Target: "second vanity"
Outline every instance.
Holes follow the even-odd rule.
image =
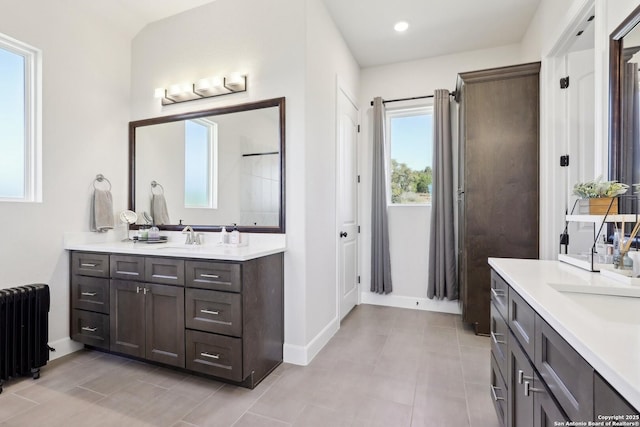
[[[66,243],[66,249],[70,251],[71,313],[71,338],[90,347],[167,365],[210,376],[250,388],[254,387],[282,362],[284,334],[283,281],[283,244],[271,242],[240,247],[209,245],[160,244],[156,245],[126,242],[104,242],[100,243]]]
[[[640,408],[640,288],[621,284],[602,276],[556,261],[490,258],[488,263],[492,266],[491,287],[491,331],[492,343],[490,391],[500,423],[504,427],[537,426],[604,425],[640,426],[640,416],[636,408]]]

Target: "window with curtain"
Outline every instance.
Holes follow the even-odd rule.
[[[209,120],[200,119],[185,121],[185,208],[217,208],[217,124]]]
[[[433,148],[433,108],[431,104],[418,107],[389,109],[386,113],[386,121],[387,137],[390,149],[388,153],[388,186],[390,197],[389,203],[393,205],[431,205],[432,186]]]
[[[41,202],[41,159],[39,134],[40,112],[39,98],[41,77],[39,72],[40,54],[38,50],[6,36],[0,34],[0,91],[3,95],[0,99],[0,201]]]

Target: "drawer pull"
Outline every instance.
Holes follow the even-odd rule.
[[[491,292],[494,297],[497,298],[501,298],[505,296],[505,291],[501,289],[499,289],[491,288]]]
[[[82,331],[93,332],[97,331],[97,328],[93,328],[85,326],[80,329],[84,330]]]
[[[209,314],[214,315],[219,315],[219,311],[213,311],[205,309],[200,309],[201,313]]]
[[[175,276],[165,275],[157,274],[153,274],[152,277],[155,278],[166,279],[173,280],[177,280],[177,277]]]
[[[504,400],[504,397],[501,397],[497,396],[496,390],[501,390],[499,389],[501,388],[490,385],[490,387],[493,399],[497,402],[497,401]]]
[[[519,384],[523,384],[523,381],[524,379],[532,381],[533,379],[533,377],[524,375],[524,371],[522,370],[518,370],[518,382]]]
[[[530,392],[545,393],[545,390],[543,389],[531,387],[529,381],[525,381],[524,384],[524,394],[525,396],[529,396],[530,394]]]
[[[505,335],[504,334],[494,333],[493,330],[490,334],[493,341],[496,345],[502,344],[506,344],[506,341],[497,340],[499,339],[497,338]]]
[[[217,279],[221,277],[219,275],[209,274],[202,273],[200,276],[204,278],[206,278]]]
[[[124,271],[116,271],[116,274],[123,275],[134,276],[138,276],[141,275],[137,272],[126,271],[122,270]]]
[[[97,293],[95,292],[81,292],[81,295],[84,296],[88,296],[92,297],[97,295]]]
[[[81,267],[88,267],[92,268],[97,266],[97,264],[91,263],[81,263]]]
[[[215,359],[217,359],[216,360],[220,358],[220,354],[212,354],[204,352],[203,352],[199,354],[203,357],[205,357]]]
[[[138,286],[136,286],[136,292],[137,294],[140,293],[140,292],[142,288]]]

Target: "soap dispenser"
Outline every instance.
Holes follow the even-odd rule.
[[[222,244],[227,244],[229,241],[229,237],[225,226],[223,226],[220,233],[220,238],[219,243]]]
[[[240,233],[238,229],[236,224],[234,222],[234,226],[230,234],[229,242],[230,244],[239,245],[240,243]]]

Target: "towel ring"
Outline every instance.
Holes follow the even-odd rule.
[[[153,194],[160,195],[164,194],[164,190],[163,186],[154,180],[155,181],[151,181],[151,193]],[[160,193],[154,193],[154,191],[153,191],[156,187],[160,187]]]
[[[97,190],[96,183],[97,182],[103,183],[101,182],[105,181],[107,182],[109,187],[108,188],[106,191],[110,191],[112,187],[112,186],[109,180],[101,174],[98,174],[93,182],[93,186],[95,190],[96,188]]]

